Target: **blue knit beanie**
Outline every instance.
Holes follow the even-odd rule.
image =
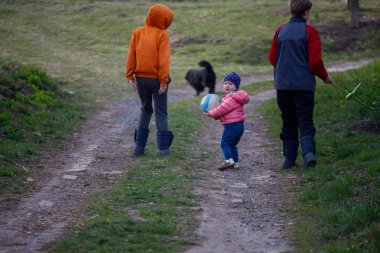
[[[230,73],[224,76],[224,81],[229,81],[233,83],[238,90],[239,88],[241,79],[239,75],[237,73],[233,72]]]

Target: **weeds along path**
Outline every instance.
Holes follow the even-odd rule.
[[[138,119],[140,107],[138,97],[129,100],[110,103],[95,117],[84,123],[70,136],[63,141],[62,149],[42,154],[40,159],[28,165],[33,170],[26,183],[29,191],[21,196],[0,196],[0,253],[17,252],[41,252],[45,244],[58,238],[70,222],[86,215],[82,208],[90,201],[89,196],[104,189],[120,178],[131,161],[130,151],[133,144],[131,135]],[[274,96],[273,90],[256,94],[250,109],[253,113],[246,125],[248,131],[241,144],[242,169],[238,171],[231,171],[220,174],[210,170],[206,170],[214,175],[209,183],[215,184],[215,188],[199,187],[200,193],[209,196],[208,206],[203,206],[202,223],[199,233],[206,238],[199,251],[194,248],[189,252],[224,252],[217,250],[224,245],[233,252],[258,252],[247,248],[248,245],[258,249],[269,247],[274,250],[288,248],[286,230],[286,222],[282,216],[276,212],[278,196],[276,190],[278,182],[272,167],[276,163],[267,151],[268,145],[265,135],[265,126],[261,117],[254,112],[260,101]],[[184,89],[170,91],[171,102],[189,98],[195,92],[188,87]],[[254,79],[246,78],[246,82],[272,80],[271,73],[254,74]],[[219,141],[218,133],[209,134]],[[211,251],[206,251],[211,247],[216,247]],[[213,232],[218,227],[217,233]]]

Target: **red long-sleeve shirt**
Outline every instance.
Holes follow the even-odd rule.
[[[280,25],[276,30],[273,39],[270,51],[268,57],[270,62],[275,68],[275,84],[277,89],[290,90],[315,90],[315,80],[313,76],[315,75],[324,80],[328,75],[322,60],[321,45],[320,39],[316,30],[312,27],[306,24],[306,19],[299,17],[292,17],[288,23]]]

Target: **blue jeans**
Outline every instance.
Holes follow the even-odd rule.
[[[168,89],[164,94],[160,95],[158,93],[160,86],[159,79],[148,78],[144,78],[138,77],[136,79],[138,84],[137,87],[138,93],[142,104],[140,118],[139,123],[139,127],[147,129],[149,126],[152,114],[153,114],[153,106],[152,102],[154,102],[154,108],[156,124],[157,131],[168,131],[168,125],[167,102],[167,97]]]
[[[239,143],[240,139],[244,132],[244,123],[242,122],[238,122],[236,123],[228,124],[224,125],[224,129],[222,138],[221,143],[221,147],[226,161],[227,160],[231,158],[235,161],[233,162],[237,162],[239,161],[237,144]]]

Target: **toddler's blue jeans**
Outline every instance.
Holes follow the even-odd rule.
[[[227,160],[231,158],[235,161],[233,162],[237,162],[239,161],[237,144],[239,143],[240,139],[244,132],[244,123],[242,122],[238,122],[236,123],[228,124],[224,125],[224,129],[222,138],[221,143],[221,147],[226,161]]]

